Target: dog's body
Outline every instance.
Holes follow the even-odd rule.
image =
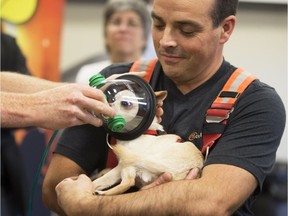
[[[174,180],[184,179],[192,168],[197,167],[201,169],[203,166],[203,154],[197,149],[193,143],[189,142],[178,142],[182,139],[178,136],[173,134],[168,134],[156,136],[154,135],[144,134],[133,140],[127,141],[117,140],[117,144],[112,146],[112,150],[116,155],[119,161],[118,165],[110,171],[101,177],[93,181],[95,188],[97,194],[106,195],[113,195],[123,193],[131,187],[135,185],[140,188],[150,183],[165,172],[170,173]],[[152,130],[163,130],[163,127],[158,123],[157,123],[155,118],[149,129]],[[119,182],[120,184],[108,190],[104,190]]]

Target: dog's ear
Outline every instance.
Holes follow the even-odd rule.
[[[163,102],[167,96],[168,92],[166,91],[157,91],[156,93],[155,91],[155,95],[157,100],[157,105],[161,104],[161,107]]]

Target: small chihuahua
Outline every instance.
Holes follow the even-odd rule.
[[[94,187],[95,185],[96,194],[103,195],[114,195],[123,193],[133,186],[140,188],[154,181],[158,177],[165,172],[170,173],[174,181],[184,179],[192,168],[203,168],[203,155],[192,142],[178,142],[182,139],[178,136],[173,134],[167,134],[156,136],[154,135],[144,134],[133,140],[128,141],[118,140],[116,145],[111,146],[119,161],[117,166],[102,176],[93,181]],[[155,130],[164,131],[163,126],[158,123],[157,122],[156,116],[148,130]],[[167,91],[155,92],[158,103],[163,101],[167,95]],[[125,116],[125,112],[121,114]],[[114,185],[117,185],[111,188],[109,188]]]

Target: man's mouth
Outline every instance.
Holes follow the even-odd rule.
[[[164,60],[163,61],[167,64],[174,64],[179,63],[182,59],[183,61],[183,57],[178,55],[173,55],[165,53],[160,53],[160,58]]]

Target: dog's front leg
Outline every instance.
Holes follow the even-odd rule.
[[[137,170],[133,167],[125,167],[121,172],[121,179],[122,179],[120,184],[106,191],[95,191],[100,195],[114,195],[123,193],[129,189],[131,187],[135,185],[136,171]]]
[[[106,188],[108,188],[114,185],[119,182],[120,182],[121,178],[121,168],[119,164],[117,166],[102,176],[93,181],[93,186],[94,184],[95,191],[98,190],[102,190]]]

